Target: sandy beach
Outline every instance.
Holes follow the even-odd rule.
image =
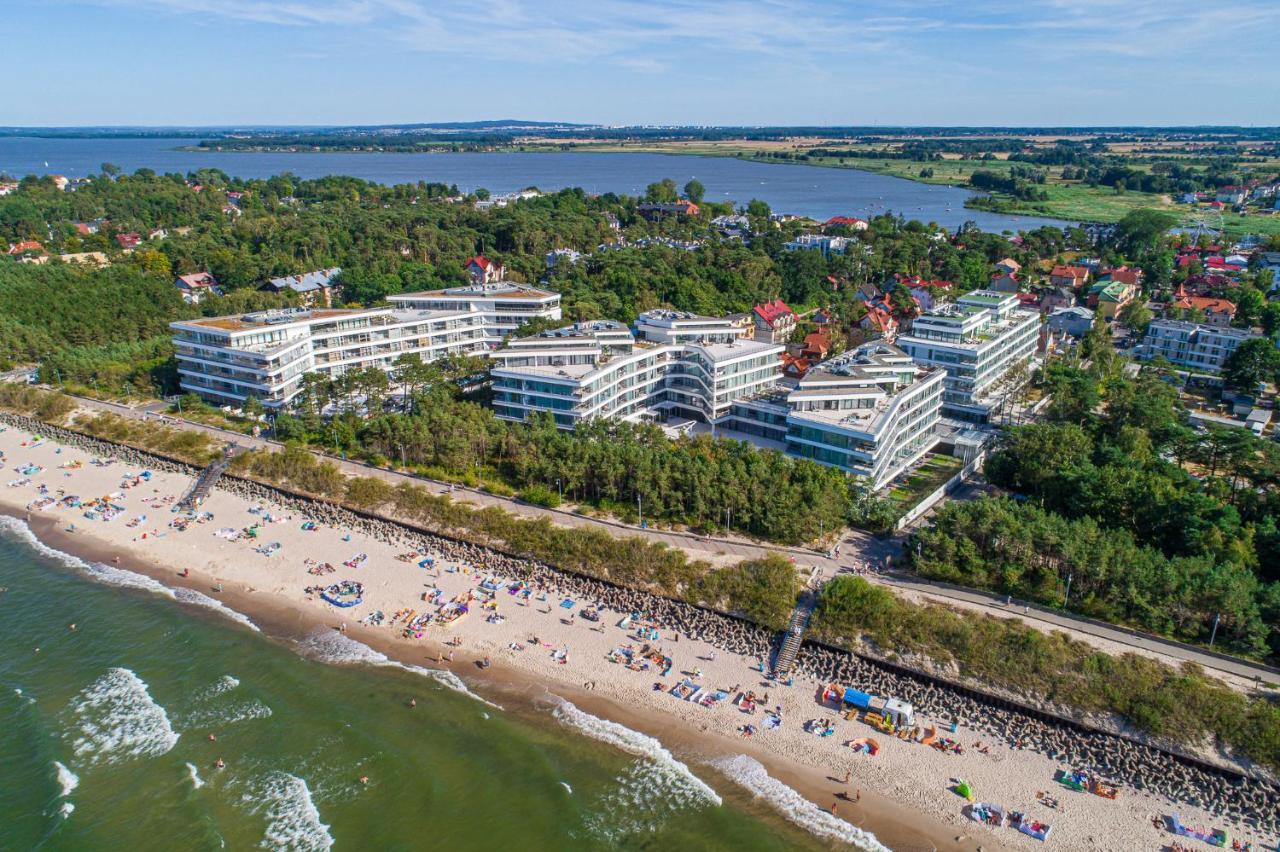
[[[1176,812],[1185,824],[1230,828],[1234,838],[1275,844],[1275,840],[1227,823],[1209,812],[1124,788],[1115,801],[1056,785],[1055,771],[1070,768],[1037,753],[1013,750],[962,727],[950,736],[964,746],[963,755],[885,736],[818,701],[823,684],[798,678],[790,688],[762,678],[757,661],[685,637],[639,635],[623,613],[602,609],[596,622],[582,616],[595,602],[566,600],[548,590],[513,588],[513,578],[493,574],[484,565],[453,562],[430,550],[413,554],[345,530],[317,524],[287,507],[252,502],[216,489],[198,510],[204,515],[178,530],[171,504],[190,486],[189,477],[158,472],[139,480],[140,470],[119,461],[104,465],[80,450],[9,428],[1,432],[0,511],[27,520],[37,537],[49,546],[145,575],[168,587],[191,589],[243,614],[266,633],[288,640],[341,635],[403,663],[451,672],[478,695],[499,705],[555,707],[565,699],[581,711],[656,738],[713,788],[740,783],[825,839],[877,848],[858,825],[891,849],[1021,849],[1106,850],[1166,849],[1176,838],[1152,821]],[[996,803],[1054,827],[1048,841],[1042,843],[1011,828],[982,826],[961,815],[965,801],[949,789],[961,778],[970,783],[979,801]],[[669,690],[686,679],[710,695],[721,691],[729,696],[712,707],[675,697]],[[109,504],[122,510],[110,520],[85,518],[85,506],[62,505],[69,494],[86,503],[112,494]],[[359,605],[339,609],[313,589],[350,580]],[[450,624],[440,624],[435,613],[449,601],[463,601],[470,611]],[[669,674],[639,660],[645,646],[672,661]],[[874,757],[846,747],[850,740],[872,736],[881,747]],[[754,692],[761,699],[755,714],[734,705],[738,694]],[[835,733],[825,738],[804,730],[811,720],[829,720]],[[570,727],[584,728],[581,717],[561,706],[557,716]],[[776,710],[781,725],[768,729],[764,710]],[[418,616],[427,616],[420,629],[405,630]],[[53,499],[44,509],[33,506],[43,497]],[[799,793],[790,799],[777,782]]]

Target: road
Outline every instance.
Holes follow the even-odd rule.
[[[456,485],[452,497],[480,506],[495,506],[524,517],[546,517],[558,525],[602,530],[613,536],[637,536],[684,550],[689,556],[721,563],[779,553],[794,561],[804,573],[817,568],[820,581],[865,566],[881,566],[899,561],[904,537],[881,539],[849,529],[841,537],[837,558],[805,548],[767,544],[736,537],[711,537],[673,531],[640,528],[614,520],[589,518],[564,510],[547,509]],[[918,594],[939,602],[960,601],[997,617],[1018,617],[1040,628],[1060,628],[1082,639],[1093,637],[1158,654],[1173,665],[1190,660],[1208,670],[1266,683],[1280,683],[1280,670],[1233,658],[1221,657],[1198,648],[1117,627],[1108,626],[1017,601],[1010,606],[1000,596],[935,584],[904,573],[874,570],[864,575],[871,581]],[[449,493],[449,484],[371,466],[361,462],[327,457],[349,475],[379,477],[391,483],[412,482],[437,493]],[[279,442],[165,416],[165,422],[250,448],[279,449]],[[116,403],[77,397],[82,407],[111,412],[135,419],[156,418],[155,405],[136,408]],[[980,480],[966,484],[948,499],[973,499],[987,488]]]

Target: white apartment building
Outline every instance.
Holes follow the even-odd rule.
[[[1037,310],[1020,308],[1016,295],[979,289],[966,295],[953,304],[941,305],[915,319],[910,333],[898,336],[895,343],[919,365],[944,368],[947,373],[942,401],[945,414],[964,420],[985,422],[998,404],[994,395],[999,381],[1017,364],[1029,361],[1035,355],[1041,318]]]
[[[348,370],[375,367],[390,371],[398,357],[415,352],[426,362],[451,354],[475,354],[486,349],[486,333],[480,312],[377,309],[357,310],[292,308],[171,323],[181,388],[218,405],[240,405],[251,396],[273,410],[287,406],[300,393],[303,374],[311,372],[337,376]]]
[[[503,419],[525,422],[533,412],[550,412],[560,428],[572,429],[579,421],[600,417],[633,420],[661,420],[672,416],[712,422],[727,416],[732,402],[772,387],[780,376],[781,346],[753,341],[658,343],[636,340],[625,326],[612,320],[576,324],[514,341],[491,355],[495,412]]]
[[[395,307],[416,310],[460,312],[473,311],[481,313],[486,345],[495,349],[506,336],[525,323],[535,319],[558,321],[562,317],[559,294],[517,283],[499,280],[487,283],[477,283],[440,290],[392,295],[387,298]]]
[[[658,309],[640,314],[635,323],[635,330],[638,337],[649,342],[667,344],[679,344],[701,342],[727,343],[754,336],[755,330],[754,323],[750,315],[732,315],[724,317],[709,317],[681,311]]]
[[[844,237],[819,234],[805,233],[784,244],[784,248],[792,251],[801,250],[820,251],[823,256],[828,258],[832,255],[843,255],[853,240]]]
[[[1146,360],[1161,357],[1173,364],[1195,371],[1215,373],[1221,370],[1227,359],[1244,340],[1259,336],[1246,329],[1225,328],[1179,320],[1157,319],[1149,324],[1142,343],[1137,349],[1137,357]]]
[[[940,368],[920,366],[898,347],[874,341],[811,368],[789,394],[779,392],[735,403],[727,427],[775,441],[785,441],[785,452],[867,478],[874,491],[884,487],[935,446],[946,372]]]

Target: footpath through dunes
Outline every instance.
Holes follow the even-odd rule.
[[[1073,768],[1088,767],[1133,788],[1183,806],[1230,817],[1237,826],[1277,833],[1280,793],[1273,781],[1199,763],[1194,757],[1176,756],[1171,750],[1083,727],[1081,722],[1059,718],[1036,708],[1015,705],[1007,698],[967,685],[953,684],[932,675],[862,655],[805,643],[798,652],[793,674],[819,683],[837,681],[912,701],[920,714],[959,720],[967,735],[979,733],[1005,745],[1010,760],[1017,761],[1016,751],[1034,751]],[[776,638],[771,632],[737,618],[648,593],[557,570],[545,564],[416,528],[366,512],[358,512],[229,475],[222,479],[217,489],[253,502],[267,502],[288,507],[307,518],[398,549],[424,548],[449,560],[465,561],[503,577],[524,581],[619,613],[648,612],[664,629],[750,660],[767,661]],[[0,420],[101,456],[114,454],[131,463],[193,477],[196,468],[14,415],[2,415]],[[1005,765],[995,777],[1012,774],[1017,765]],[[893,767],[883,762],[867,764],[870,771]],[[792,707],[805,705],[791,695]]]

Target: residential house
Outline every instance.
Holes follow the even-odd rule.
[[[882,338],[888,342],[892,342],[897,335],[898,323],[891,313],[879,305],[870,304],[867,313],[859,322],[859,326],[863,329]]]
[[[10,246],[7,252],[8,256],[19,257],[47,256],[47,252],[40,242],[33,240],[21,241]]]
[[[259,286],[259,291],[279,293],[288,290],[298,294],[302,303],[310,307],[331,307],[333,300],[333,294],[336,284],[335,280],[341,272],[340,268],[335,267],[296,275],[285,276],[271,279]]]
[[[812,362],[825,360],[830,353],[833,342],[828,330],[824,329],[806,335],[800,354]]]
[[[8,195],[17,192],[19,185],[17,182],[5,181],[0,181],[0,197]]]
[[[1098,281],[1090,287],[1087,299],[1087,305],[1096,310],[1099,317],[1107,322],[1112,321],[1122,308],[1137,297],[1141,291],[1140,282],[1142,273],[1124,266],[1103,272]]]
[[[865,231],[869,225],[867,221],[856,217],[839,216],[835,216],[824,222],[824,227],[846,227],[852,230],[859,231]]]
[[[986,289],[991,291],[1003,293],[1014,294],[1019,293],[1022,288],[1022,283],[1018,278],[1016,273],[996,273],[992,278]]]
[[[1042,292],[1039,302],[1039,308],[1043,314],[1061,308],[1068,308],[1076,305],[1076,293],[1073,288],[1061,286],[1056,286]]]
[[[798,321],[795,312],[780,299],[777,299],[754,306],[753,312],[755,319],[755,340],[772,343],[786,343],[794,332]]]
[[[1247,196],[1248,189],[1244,186],[1236,185],[1227,185],[1217,189],[1214,196],[1215,201],[1231,206],[1242,204]]]
[[[500,263],[489,259],[480,254],[468,260],[464,267],[474,284],[483,285],[501,282],[505,277],[505,267]]]
[[[179,290],[184,301],[191,304],[197,304],[208,294],[221,295],[217,281],[212,274],[205,272],[197,272],[177,276],[174,282],[175,287]]]
[[[637,213],[647,219],[654,220],[673,215],[677,216],[696,217],[700,211],[698,205],[686,199],[681,199],[674,202],[645,202],[637,205]]]
[[[1078,306],[1055,308],[1047,318],[1046,325],[1049,332],[1056,334],[1069,336],[1078,339],[1083,337],[1093,325],[1094,313],[1085,307]]]
[[[1075,290],[1081,289],[1086,282],[1089,272],[1085,266],[1065,265],[1055,265],[1050,272],[1050,284],[1056,288],[1067,288]]]
[[[1204,324],[1216,327],[1230,327],[1236,313],[1236,305],[1228,300],[1215,298],[1188,295],[1183,287],[1179,287],[1174,299],[1166,307],[1166,312],[1175,311],[1187,311],[1193,313],[1198,321],[1202,318]]]
[[[568,248],[558,248],[548,252],[545,258],[545,267],[549,273],[562,265],[569,266],[574,266],[580,261],[582,257],[581,253]]]
[[[167,230],[163,228],[156,228],[149,231],[147,238],[149,240],[162,240],[167,239],[169,235]]]
[[[995,264],[997,272],[1009,275],[1015,275],[1019,273],[1021,269],[1021,265],[1011,258],[1005,258]]]
[[[69,179],[63,175],[55,174],[49,176],[53,182],[57,189],[65,191],[68,187],[70,183]]]
[[[131,251],[141,244],[142,238],[140,234],[131,232],[132,233],[121,233],[115,235],[115,240],[126,253]]]

